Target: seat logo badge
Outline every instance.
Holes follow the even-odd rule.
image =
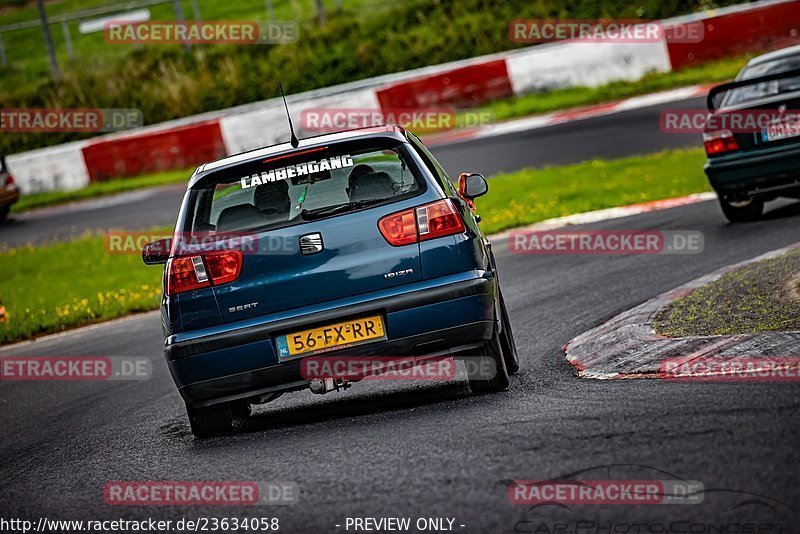
[[[413,273],[413,269],[405,269],[407,270],[402,270],[394,272],[392,272],[384,274],[384,278],[389,279],[401,276],[404,276]]]
[[[258,306],[258,302],[253,302],[247,304],[229,307],[228,309],[229,313],[235,313],[241,311],[252,309],[254,309]]]
[[[300,240],[301,255],[309,255],[318,253],[323,250],[323,243],[321,233],[312,233],[300,237],[299,242]]]

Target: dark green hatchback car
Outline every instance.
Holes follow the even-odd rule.
[[[724,84],[711,89],[707,102],[710,113],[703,137],[708,160],[704,170],[718,196],[723,213],[731,223],[758,219],[762,214],[765,202],[780,197],[800,198],[800,46],[794,46],[753,58],[741,71],[734,82]]]

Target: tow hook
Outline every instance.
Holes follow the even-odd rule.
[[[324,394],[330,391],[336,390],[336,391],[348,389],[352,385],[348,380],[337,378],[315,378],[309,381],[309,389],[316,394]]]

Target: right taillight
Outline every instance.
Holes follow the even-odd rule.
[[[178,257],[168,260],[166,271],[166,294],[171,295],[199,289],[231,282],[236,280],[240,274],[243,256],[242,252],[238,250],[232,250],[187,257]]]
[[[465,232],[465,227],[461,217],[450,199],[446,199],[388,215],[380,219],[378,223],[379,230],[388,243],[394,246],[399,246]]]
[[[716,131],[703,133],[703,139],[705,148],[707,155],[711,156],[739,150],[738,144],[733,134],[730,130],[725,129]]]

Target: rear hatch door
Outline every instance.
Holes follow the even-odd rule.
[[[415,206],[426,189],[425,181],[409,156],[405,145],[397,139],[372,138],[368,141],[325,147],[297,156],[249,163],[229,171],[205,184],[194,193],[195,210],[189,217],[193,231],[208,231],[217,235],[233,232],[251,235],[250,241],[242,237],[243,262],[237,281],[213,287],[224,323],[336,300],[413,283],[421,280],[420,248],[418,243],[395,247],[386,242],[378,227],[378,220],[385,215]],[[269,171],[277,171],[275,179]]]

